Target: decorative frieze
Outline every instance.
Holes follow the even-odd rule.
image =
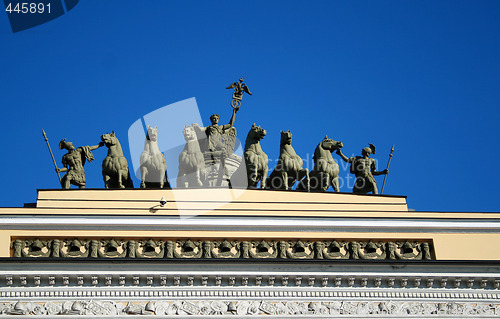
[[[84,300],[34,302],[15,301],[0,303],[0,316],[19,315],[45,317],[59,315],[98,316],[139,315],[162,316],[225,316],[229,315],[246,316],[290,316],[297,315],[309,317],[340,316],[352,317],[357,316],[391,317],[395,316],[434,317],[450,316],[457,317],[495,317],[500,316],[500,303],[476,302],[439,302],[417,301],[355,301],[337,300],[328,302],[316,301],[293,301],[260,299],[250,300],[209,300],[186,300],[168,301],[160,300],[138,301],[106,301]]]
[[[420,287],[421,282],[421,278],[415,278],[414,281],[414,287],[416,288]],[[473,286],[471,285],[469,288],[470,288]],[[473,281],[472,282],[473,284]]]
[[[219,240],[207,241],[184,239],[172,240],[166,239],[130,240],[117,240],[113,238],[98,239],[21,239],[12,240],[11,247],[13,257],[90,258],[164,258],[168,259],[201,258],[244,258],[271,259],[275,258],[284,259],[328,259],[332,260],[353,259],[427,260],[434,259],[433,247],[429,241],[395,240],[378,241],[366,240],[344,241],[331,240],[317,241],[291,240],[250,240],[246,241],[230,240]]]
[[[61,287],[70,288],[93,287],[98,289],[102,287],[124,289],[128,287],[139,288],[149,288],[153,287],[164,288],[189,287],[193,289],[200,287],[222,288],[229,287],[272,287],[276,288],[285,287],[307,287],[316,289],[327,288],[351,288],[358,289],[393,288],[413,291],[417,288],[421,291],[439,290],[454,291],[464,290],[468,293],[479,290],[484,293],[485,289],[497,293],[500,280],[495,275],[480,278],[476,281],[472,280],[468,276],[462,277],[454,275],[448,278],[444,276],[431,277],[424,275],[409,278],[408,275],[395,276],[388,274],[381,276],[367,276],[362,274],[335,276],[318,275],[290,273],[284,272],[262,276],[249,274],[239,275],[235,274],[217,275],[202,274],[196,275],[191,274],[173,275],[157,274],[115,275],[105,274],[100,275],[90,274],[83,275],[79,274],[69,275],[63,271],[57,274],[40,276],[29,274],[7,275],[0,275],[0,283],[6,283],[0,286],[0,297],[8,291],[2,288],[11,288],[22,287],[27,289],[31,287],[40,288],[52,288],[57,289]],[[427,287],[420,284],[423,279],[427,282]],[[438,281],[441,285],[431,285]],[[467,281],[467,286],[459,284]],[[444,285],[449,282],[453,282],[453,285]]]

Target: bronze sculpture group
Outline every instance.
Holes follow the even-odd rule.
[[[220,115],[214,114],[210,117],[211,125],[203,128],[196,123],[185,127],[183,133],[186,143],[179,157],[179,172],[177,178],[177,188],[223,186],[256,188],[260,182],[260,188],[289,190],[297,183],[297,190],[325,191],[331,186],[335,192],[339,192],[339,166],[331,154],[336,151],[340,158],[351,165],[350,172],[356,176],[353,192],[359,194],[371,193],[378,194],[378,189],[374,176],[388,174],[388,168],[377,172],[374,159],[370,158],[370,154],[375,154],[375,146],[371,144],[362,150],[362,155],[348,158],[342,152],[343,142],[332,140],[326,136],[317,146],[314,153],[314,166],[311,171],[303,167],[303,161],[291,145],[293,134],[289,131],[281,131],[280,154],[276,167],[268,177],[268,157],[262,149],[260,142],[266,135],[267,131],[254,123],[246,137],[243,158],[234,153],[236,140],[235,117],[241,105],[243,93],[252,94],[242,79],[226,88],[234,90],[231,105],[234,109],[229,124],[219,125]],[[64,167],[60,169],[56,167],[56,172],[67,172],[61,180],[62,188],[69,189],[71,184],[81,188],[85,188],[85,172],[83,167],[86,161],[91,162],[94,158],[91,151],[103,146],[108,147],[108,153],[102,164],[102,170],[105,188],[134,188],[127,162],[117,138],[113,133],[101,135],[101,141],[98,145],[75,148],[71,142],[61,141],[58,148],[69,151],[63,157],[62,162]],[[140,158],[141,188],[170,187],[166,173],[166,164],[165,159],[158,146],[158,128],[148,126],[144,150]],[[44,132],[44,136],[51,153],[50,146]]]

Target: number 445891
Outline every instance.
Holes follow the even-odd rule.
[[[49,14],[50,14],[50,3],[46,4],[42,3],[18,3],[14,5],[16,6],[12,6],[12,3],[8,3],[7,8],[6,6],[6,11],[10,13],[18,13],[27,14],[29,13],[34,14],[38,13],[40,14],[45,12],[46,9]]]

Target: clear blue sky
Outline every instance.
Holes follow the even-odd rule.
[[[12,34],[5,11],[0,14],[1,61],[0,82],[1,108],[0,206],[17,206],[36,200],[36,188],[58,188],[59,184],[41,132],[43,127],[48,134],[58,163],[64,153],[57,149],[58,140],[65,137],[79,146],[98,143],[101,134],[114,130],[122,142],[128,157],[127,130],[135,120],[160,107],[195,96],[206,126],[211,113],[220,113],[222,122],[228,122],[232,110],[228,103],[231,93],[226,86],[243,75],[254,96],[246,96],[235,121],[239,136],[243,140],[253,122],[267,129],[268,134],[261,144],[272,160],[279,155],[279,131],[290,129],[294,135],[293,145],[298,154],[304,157],[311,153],[325,135],[344,143],[344,154],[358,154],[369,143],[376,144],[380,169],[385,167],[392,143],[396,146],[385,193],[408,196],[409,207],[417,210],[444,211],[498,211],[499,173],[500,37],[500,1],[232,1],[150,1],[84,0],[62,17],[29,30]],[[88,187],[102,187],[101,162],[107,151],[100,149],[94,152],[97,161],[86,165]]]

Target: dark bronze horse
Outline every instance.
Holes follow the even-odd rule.
[[[127,160],[123,154],[122,148],[120,143],[116,137],[114,132],[102,135],[101,138],[108,150],[107,155],[102,164],[102,172],[105,185],[105,188],[133,188],[133,183],[129,172]]]
[[[267,179],[266,186],[267,188],[288,190],[292,188],[296,181],[299,181],[305,178],[304,182],[308,190],[309,180],[309,170],[303,167],[303,161],[301,157],[297,155],[291,144],[292,138],[292,134],[289,129],[288,131],[281,131],[280,153],[277,165]]]
[[[334,141],[326,136],[316,147],[313,159],[314,161],[314,169],[309,173],[310,181],[310,190],[325,191],[331,186],[337,193],[339,190],[339,184],[338,180],[339,172],[339,166],[332,156],[331,153],[343,147],[343,143],[339,141]],[[302,180],[296,189],[307,190],[307,186],[304,180]]]

